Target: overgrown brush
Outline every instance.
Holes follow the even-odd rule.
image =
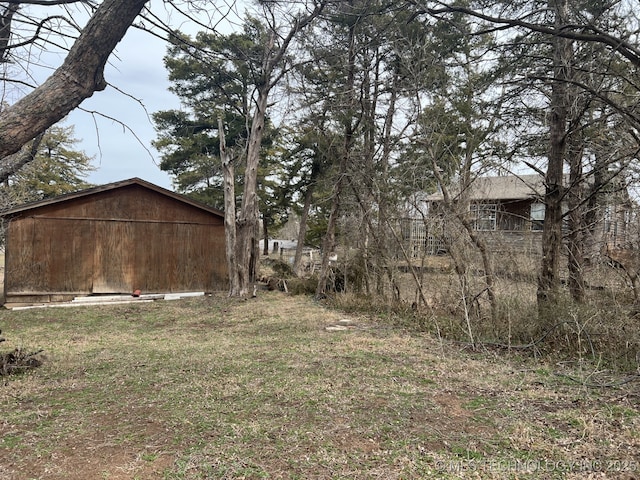
[[[30,352],[21,348],[15,348],[12,352],[4,353],[0,353],[0,377],[5,377],[9,375],[21,373],[31,369],[36,368],[42,365],[42,359],[39,357],[43,350],[41,350]],[[6,340],[0,337],[0,344]]]
[[[493,321],[488,315],[473,316],[468,326],[462,317],[449,309],[417,308],[409,302],[391,302],[377,296],[344,293],[332,295],[327,301],[334,307],[349,313],[364,313],[376,316],[397,325],[431,333],[445,339],[469,344],[476,348],[488,348],[538,356],[542,355],[561,360],[578,360],[599,363],[601,367],[623,372],[636,372],[640,366],[640,326],[637,321],[629,316],[629,309],[619,305],[586,304],[577,306],[567,298],[558,304],[551,314],[542,318],[535,303],[527,303],[517,298],[501,299],[498,317]]]
[[[316,275],[312,277],[304,278],[293,278],[288,280],[288,284],[289,292],[294,295],[314,295],[316,291],[318,280]]]
[[[589,290],[588,303],[576,304],[565,291],[549,310],[540,309],[536,300],[536,284],[532,276],[523,275],[500,278],[496,287],[497,315],[491,316],[481,270],[470,268],[464,280],[452,272],[435,271],[419,272],[423,290],[428,297],[428,304],[418,301],[414,279],[407,273],[395,272],[394,277],[402,291],[401,295],[392,295],[388,284],[386,295],[365,290],[365,271],[356,260],[347,264],[335,265],[329,278],[327,302],[335,308],[351,313],[362,313],[379,317],[396,325],[429,332],[441,338],[469,344],[476,348],[492,348],[534,355],[544,355],[563,360],[593,360],[604,367],[620,371],[637,371],[640,363],[640,324],[635,317],[639,315],[634,309],[633,295],[616,277],[616,273],[602,268],[592,271],[593,287]],[[286,280],[291,294],[314,295],[317,285],[317,277]]]
[[[42,360],[38,357],[42,352],[42,350],[31,352],[18,348],[13,351],[8,353],[0,354],[0,376],[6,376],[14,374],[23,373],[28,370],[36,368],[42,365]]]

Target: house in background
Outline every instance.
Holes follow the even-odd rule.
[[[223,213],[193,200],[137,178],[133,178],[10,209],[2,213],[5,223],[5,302],[15,304],[67,301],[78,295],[105,294],[130,294],[138,289],[145,293],[170,293],[200,291],[210,292],[227,289],[228,283]]]
[[[538,255],[541,251],[542,232],[545,218],[545,207],[543,200],[545,191],[544,178],[538,174],[531,175],[478,177],[474,179],[465,193],[469,201],[469,217],[475,230],[483,233],[493,251],[506,251]],[[419,209],[424,214],[419,218],[413,215],[403,222],[402,235],[410,250],[415,254],[420,251],[433,254],[446,252],[448,241],[445,225],[447,215],[443,208],[444,197],[441,191],[422,198]],[[620,244],[626,241],[632,205],[626,191],[609,195],[600,209],[600,213],[593,228],[592,249],[599,248],[604,241],[614,244]]]

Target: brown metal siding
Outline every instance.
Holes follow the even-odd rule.
[[[56,204],[47,205],[24,212],[10,221],[7,233],[5,289],[7,301],[19,301],[18,296],[52,294],[129,293],[138,288],[146,293],[223,290],[227,284],[223,220],[220,216],[136,185]]]

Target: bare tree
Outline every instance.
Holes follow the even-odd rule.
[[[257,190],[258,167],[270,92],[286,74],[285,56],[290,45],[298,33],[309,25],[323,11],[324,3],[315,3],[311,12],[302,15],[294,14],[287,31],[282,34],[278,25],[278,20],[274,10],[275,4],[263,3],[264,16],[269,27],[265,41],[263,58],[260,67],[261,77],[257,83],[256,94],[254,100],[253,116],[250,123],[247,144],[243,194],[235,225],[235,267],[237,279],[230,291],[231,296],[245,297],[249,294],[249,290],[255,279],[257,263],[259,256],[259,210]],[[235,198],[225,197],[225,209],[230,207]],[[228,242],[233,241],[233,236],[227,238]],[[227,235],[233,234],[228,230]]]
[[[631,41],[638,36],[625,31],[620,22],[599,20],[615,18],[614,8],[631,8],[631,3],[617,2],[596,7],[591,4],[574,5],[564,0],[516,3],[498,1],[461,6],[442,1],[432,3],[413,1],[417,8],[416,15],[427,14],[441,20],[448,20],[462,13],[484,22],[486,32],[512,30],[514,35],[502,34],[505,38],[512,38],[514,44],[534,33],[547,40],[553,51],[552,74],[541,77],[535,72],[527,78],[539,80],[550,89],[546,119],[548,127],[547,137],[546,167],[537,171],[544,171],[546,191],[544,195],[545,211],[541,266],[538,278],[537,298],[539,307],[556,305],[560,291],[560,268],[563,255],[563,241],[567,241],[569,290],[574,300],[580,302],[584,297],[584,259],[587,254],[585,243],[588,231],[594,227],[586,224],[592,218],[598,192],[603,188],[601,171],[584,171],[585,139],[580,137],[580,116],[595,104],[605,105],[613,110],[634,128],[640,126],[637,105],[630,104],[628,92],[639,89],[633,73],[620,67],[620,63],[640,65],[640,48]],[[590,44],[599,45],[612,51],[615,55],[598,55],[601,65],[577,64],[576,52]],[[612,88],[602,80],[607,76],[619,78],[620,88]],[[569,167],[568,184],[564,174],[565,165]],[[562,230],[565,219],[569,231]],[[605,174],[609,181],[615,177]],[[591,212],[585,208],[591,203]],[[563,204],[569,207],[563,213]],[[617,65],[611,58],[619,59]],[[582,10],[590,12],[583,15]]]
[[[29,141],[63,118],[84,100],[107,86],[104,76],[104,68],[109,57],[132,23],[141,12],[148,0],[105,0],[99,5],[70,50],[62,65],[41,85],[17,102],[0,112],[0,159],[17,152]]]
[[[235,201],[229,201],[225,206],[225,215],[224,219],[226,236],[226,254],[229,277],[229,292],[232,294],[240,290],[240,286],[236,266],[236,214]],[[233,161],[233,157],[226,144],[225,132],[223,119],[218,117],[218,128],[220,139],[220,152],[222,167],[224,174],[224,195],[225,199],[235,199],[235,171]]]
[[[9,46],[11,37],[12,25],[13,17],[19,8],[19,4],[9,4],[5,6],[0,6],[0,63],[6,63],[8,59]]]
[[[456,5],[450,5],[440,1],[436,2],[437,7],[429,7],[419,0],[409,0],[416,8],[416,15],[427,14],[440,18],[444,15],[451,13],[462,13],[498,26],[494,30],[501,30],[505,28],[520,28],[548,35],[552,37],[558,37],[581,42],[594,42],[606,45],[636,66],[640,66],[640,47],[614,33],[605,31],[595,25],[586,23],[571,23],[550,25],[543,23],[536,23],[527,20],[530,12],[521,18],[501,16],[483,12],[482,9]],[[550,2],[551,7],[554,2]]]

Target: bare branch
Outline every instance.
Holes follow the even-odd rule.
[[[69,4],[80,3],[94,5],[97,3],[95,1],[87,0],[3,0],[3,3],[7,3],[13,5],[27,4],[31,5],[50,6],[65,5]]]
[[[148,0],[105,0],[100,5],[69,52],[63,64],[39,87],[12,106],[0,113],[0,158],[16,152],[28,141],[61,119],[96,91],[103,90],[107,84],[103,76],[106,63],[113,50],[146,4]]]
[[[427,14],[438,18],[448,13],[462,13],[490,23],[503,25],[509,28],[520,27],[536,32],[579,41],[605,44],[636,65],[640,67],[640,49],[620,38],[609,34],[592,25],[565,24],[559,27],[553,27],[525,21],[521,19],[504,18],[485,14],[466,7],[449,5],[441,3],[441,8],[423,8],[416,13],[414,17],[423,14]],[[411,0],[414,5],[420,8],[422,4]]]
[[[16,172],[25,165],[35,159],[41,142],[46,132],[42,132],[33,141],[28,151],[21,151],[9,156],[2,161],[0,165],[0,183],[4,183],[8,178],[10,176]]]

